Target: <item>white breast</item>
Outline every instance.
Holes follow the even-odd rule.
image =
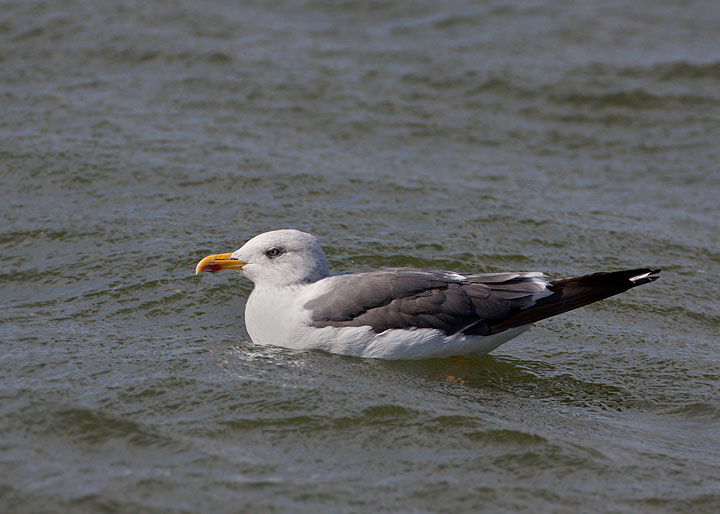
[[[298,286],[294,288],[255,287],[247,300],[245,315],[246,327],[251,338],[255,343],[281,346],[300,349],[304,347],[297,340],[298,331],[309,323],[311,313],[301,307],[304,303],[302,289],[306,286]]]

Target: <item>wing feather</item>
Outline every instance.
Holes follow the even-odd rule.
[[[505,318],[512,309],[523,308],[534,304],[536,296],[546,292],[541,273],[504,273],[461,275],[449,272],[424,270],[409,268],[391,268],[330,277],[333,287],[325,294],[308,302],[305,307],[312,312],[311,326],[320,328],[328,326],[340,327],[369,326],[378,333],[390,329],[433,328],[441,330],[448,334],[462,332],[482,335],[490,330],[486,322]]]

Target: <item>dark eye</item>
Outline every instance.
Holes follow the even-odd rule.
[[[269,257],[275,257],[281,254],[282,252],[283,251],[278,248],[271,248],[266,251],[266,255]]]

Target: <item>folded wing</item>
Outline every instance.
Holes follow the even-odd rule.
[[[605,272],[548,282],[542,273],[536,272],[465,274],[409,268],[391,268],[329,277],[332,283],[327,293],[309,302],[304,306],[312,312],[311,327],[349,327],[368,326],[378,333],[391,329],[431,328],[440,330],[449,336],[460,332],[470,335],[490,335],[515,327],[526,325],[620,293],[630,288],[656,280],[660,271],[647,268],[613,272]]]
[[[423,270],[411,268],[391,268],[329,277],[333,284],[328,293],[309,302],[304,306],[312,312],[311,326],[319,328],[330,326],[337,327],[370,326],[376,333],[391,329],[430,328],[441,330],[449,335],[461,332],[468,334],[486,335],[492,333],[491,322],[505,320],[512,312],[529,308],[540,298],[550,293],[542,273],[499,273],[464,275],[450,272]]]

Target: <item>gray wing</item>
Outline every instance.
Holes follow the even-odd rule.
[[[550,294],[546,288],[547,283],[541,273],[510,273],[466,274],[408,268],[391,268],[329,277],[332,288],[325,294],[306,303],[304,307],[312,311],[311,326],[319,328],[330,326],[337,327],[370,326],[376,333],[391,329],[424,328],[440,329],[448,335],[460,332],[484,336],[493,332],[493,322],[505,319],[512,313],[532,306],[538,298]]]

